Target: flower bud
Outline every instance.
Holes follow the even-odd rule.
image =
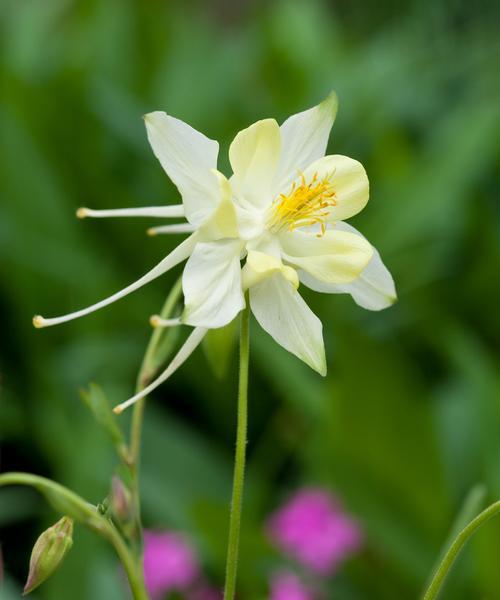
[[[31,554],[28,578],[24,588],[24,595],[28,594],[52,575],[59,565],[73,544],[72,533],[73,535],[73,520],[68,517],[64,517],[55,524],[42,533],[37,540],[34,546]]]
[[[111,494],[110,503],[113,515],[122,525],[133,520],[133,512],[131,494],[119,477],[115,475],[112,479],[111,486]]]
[[[137,526],[135,504],[130,491],[123,481],[118,475],[114,475],[111,482],[111,491],[109,501],[110,511],[116,524],[119,528],[126,539],[133,541],[139,541],[139,532]]]

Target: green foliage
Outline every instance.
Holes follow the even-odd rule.
[[[164,236],[145,238],[149,220],[75,220],[77,207],[108,208],[173,203],[178,196],[147,145],[141,114],[158,108],[183,119],[221,143],[220,168],[228,173],[227,148],[236,131],[268,115],[280,120],[323,99],[334,88],[341,102],[328,151],[360,159],[371,181],[371,203],[353,222],[377,247],[397,282],[400,302],[382,314],[366,313],[346,297],[303,293],[323,322],[329,372],[323,380],[281,349],[252,322],[251,335],[249,461],[242,538],[241,599],[267,598],[266,577],[285,560],[269,547],[264,533],[265,516],[298,486],[312,484],[331,487],[366,530],[365,550],[341,569],[328,585],[326,596],[337,600],[397,600],[419,596],[467,492],[477,481],[486,485],[489,500],[500,498],[500,375],[497,355],[500,338],[498,311],[500,248],[498,200],[500,106],[498,8],[495,2],[408,1],[395,9],[391,3],[329,3],[319,0],[275,0],[263,3],[200,3],[118,0],[3,0],[0,4],[0,66],[3,81],[0,106],[0,277],[1,345],[0,434],[3,470],[27,470],[51,476],[96,504],[107,495],[117,460],[107,427],[99,427],[78,400],[78,390],[97,380],[112,406],[131,396],[149,336],[148,316],[158,312],[180,272],[172,273],[108,309],[58,328],[36,331],[31,327],[32,314],[57,315],[85,306],[123,287],[161,259],[178,242]],[[222,583],[235,428],[236,354],[224,338],[228,375],[218,380],[201,351],[147,401],[142,476],[144,523],[149,527],[182,529],[193,537],[210,580]],[[31,595],[40,600],[103,598],[117,600],[126,597],[114,556],[104,541],[83,531],[58,573]],[[1,538],[6,574],[1,600],[19,597],[32,539],[55,518],[42,501],[23,488],[0,489]],[[443,594],[443,600],[497,597],[499,588],[500,525],[494,521],[481,530],[464,553]],[[94,414],[108,414],[97,387],[91,390]],[[160,333],[164,357],[171,353],[177,333]],[[222,359],[221,341],[212,339],[210,355]]]
[[[239,319],[235,319],[224,327],[213,330],[209,330],[202,342],[206,358],[215,375],[220,379],[226,376],[232,358],[237,350],[238,332]]]
[[[117,423],[116,418],[102,389],[95,384],[90,384],[88,390],[81,390],[81,396],[83,401],[94,417],[96,421],[106,432],[117,449],[120,456],[126,456],[126,447],[124,441],[123,433]]]

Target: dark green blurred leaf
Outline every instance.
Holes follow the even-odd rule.
[[[238,335],[239,319],[237,318],[223,328],[209,330],[203,340],[202,344],[207,360],[215,375],[220,379],[226,376],[231,359],[234,355],[237,345]]]
[[[91,383],[88,390],[82,390],[81,395],[82,399],[100,426],[107,432],[120,455],[124,457],[126,454],[126,449],[123,434],[118,424],[115,416],[111,408],[106,396],[103,391],[98,385]]]

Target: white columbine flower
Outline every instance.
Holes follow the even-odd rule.
[[[324,102],[311,109],[290,117],[280,127],[274,119],[261,120],[237,134],[228,151],[233,174],[229,180],[216,170],[218,144],[181,121],[158,111],[145,116],[148,137],[155,154],[182,195],[183,205],[112,211],[79,210],[79,216],[131,216],[186,217],[188,223],[153,228],[150,233],[192,233],[189,237],[144,277],[116,294],[90,307],[56,319],[34,318],[35,325],[41,327],[67,321],[98,309],[137,289],[188,258],[183,274],[184,310],[181,319],[165,322],[155,318],[155,325],[189,324],[196,328],[163,374],[142,392],[121,405],[122,409],[148,393],[172,374],[194,349],[208,329],[221,327],[233,320],[245,305],[245,293],[248,289],[251,309],[260,325],[281,345],[321,374],[327,373],[321,323],[297,292],[300,282],[314,290],[329,293],[350,293],[359,306],[377,311],[392,304],[396,297],[393,279],[375,250],[357,230],[342,221],[359,212],[367,203],[369,192],[368,180],[362,164],[352,159],[338,155],[324,156],[337,108],[337,97],[332,93]]]

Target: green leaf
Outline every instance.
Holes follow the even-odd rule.
[[[123,434],[116,420],[106,396],[103,391],[98,385],[91,383],[88,390],[82,390],[81,395],[82,399],[100,426],[107,432],[117,449],[120,456],[126,455],[126,449]]]

